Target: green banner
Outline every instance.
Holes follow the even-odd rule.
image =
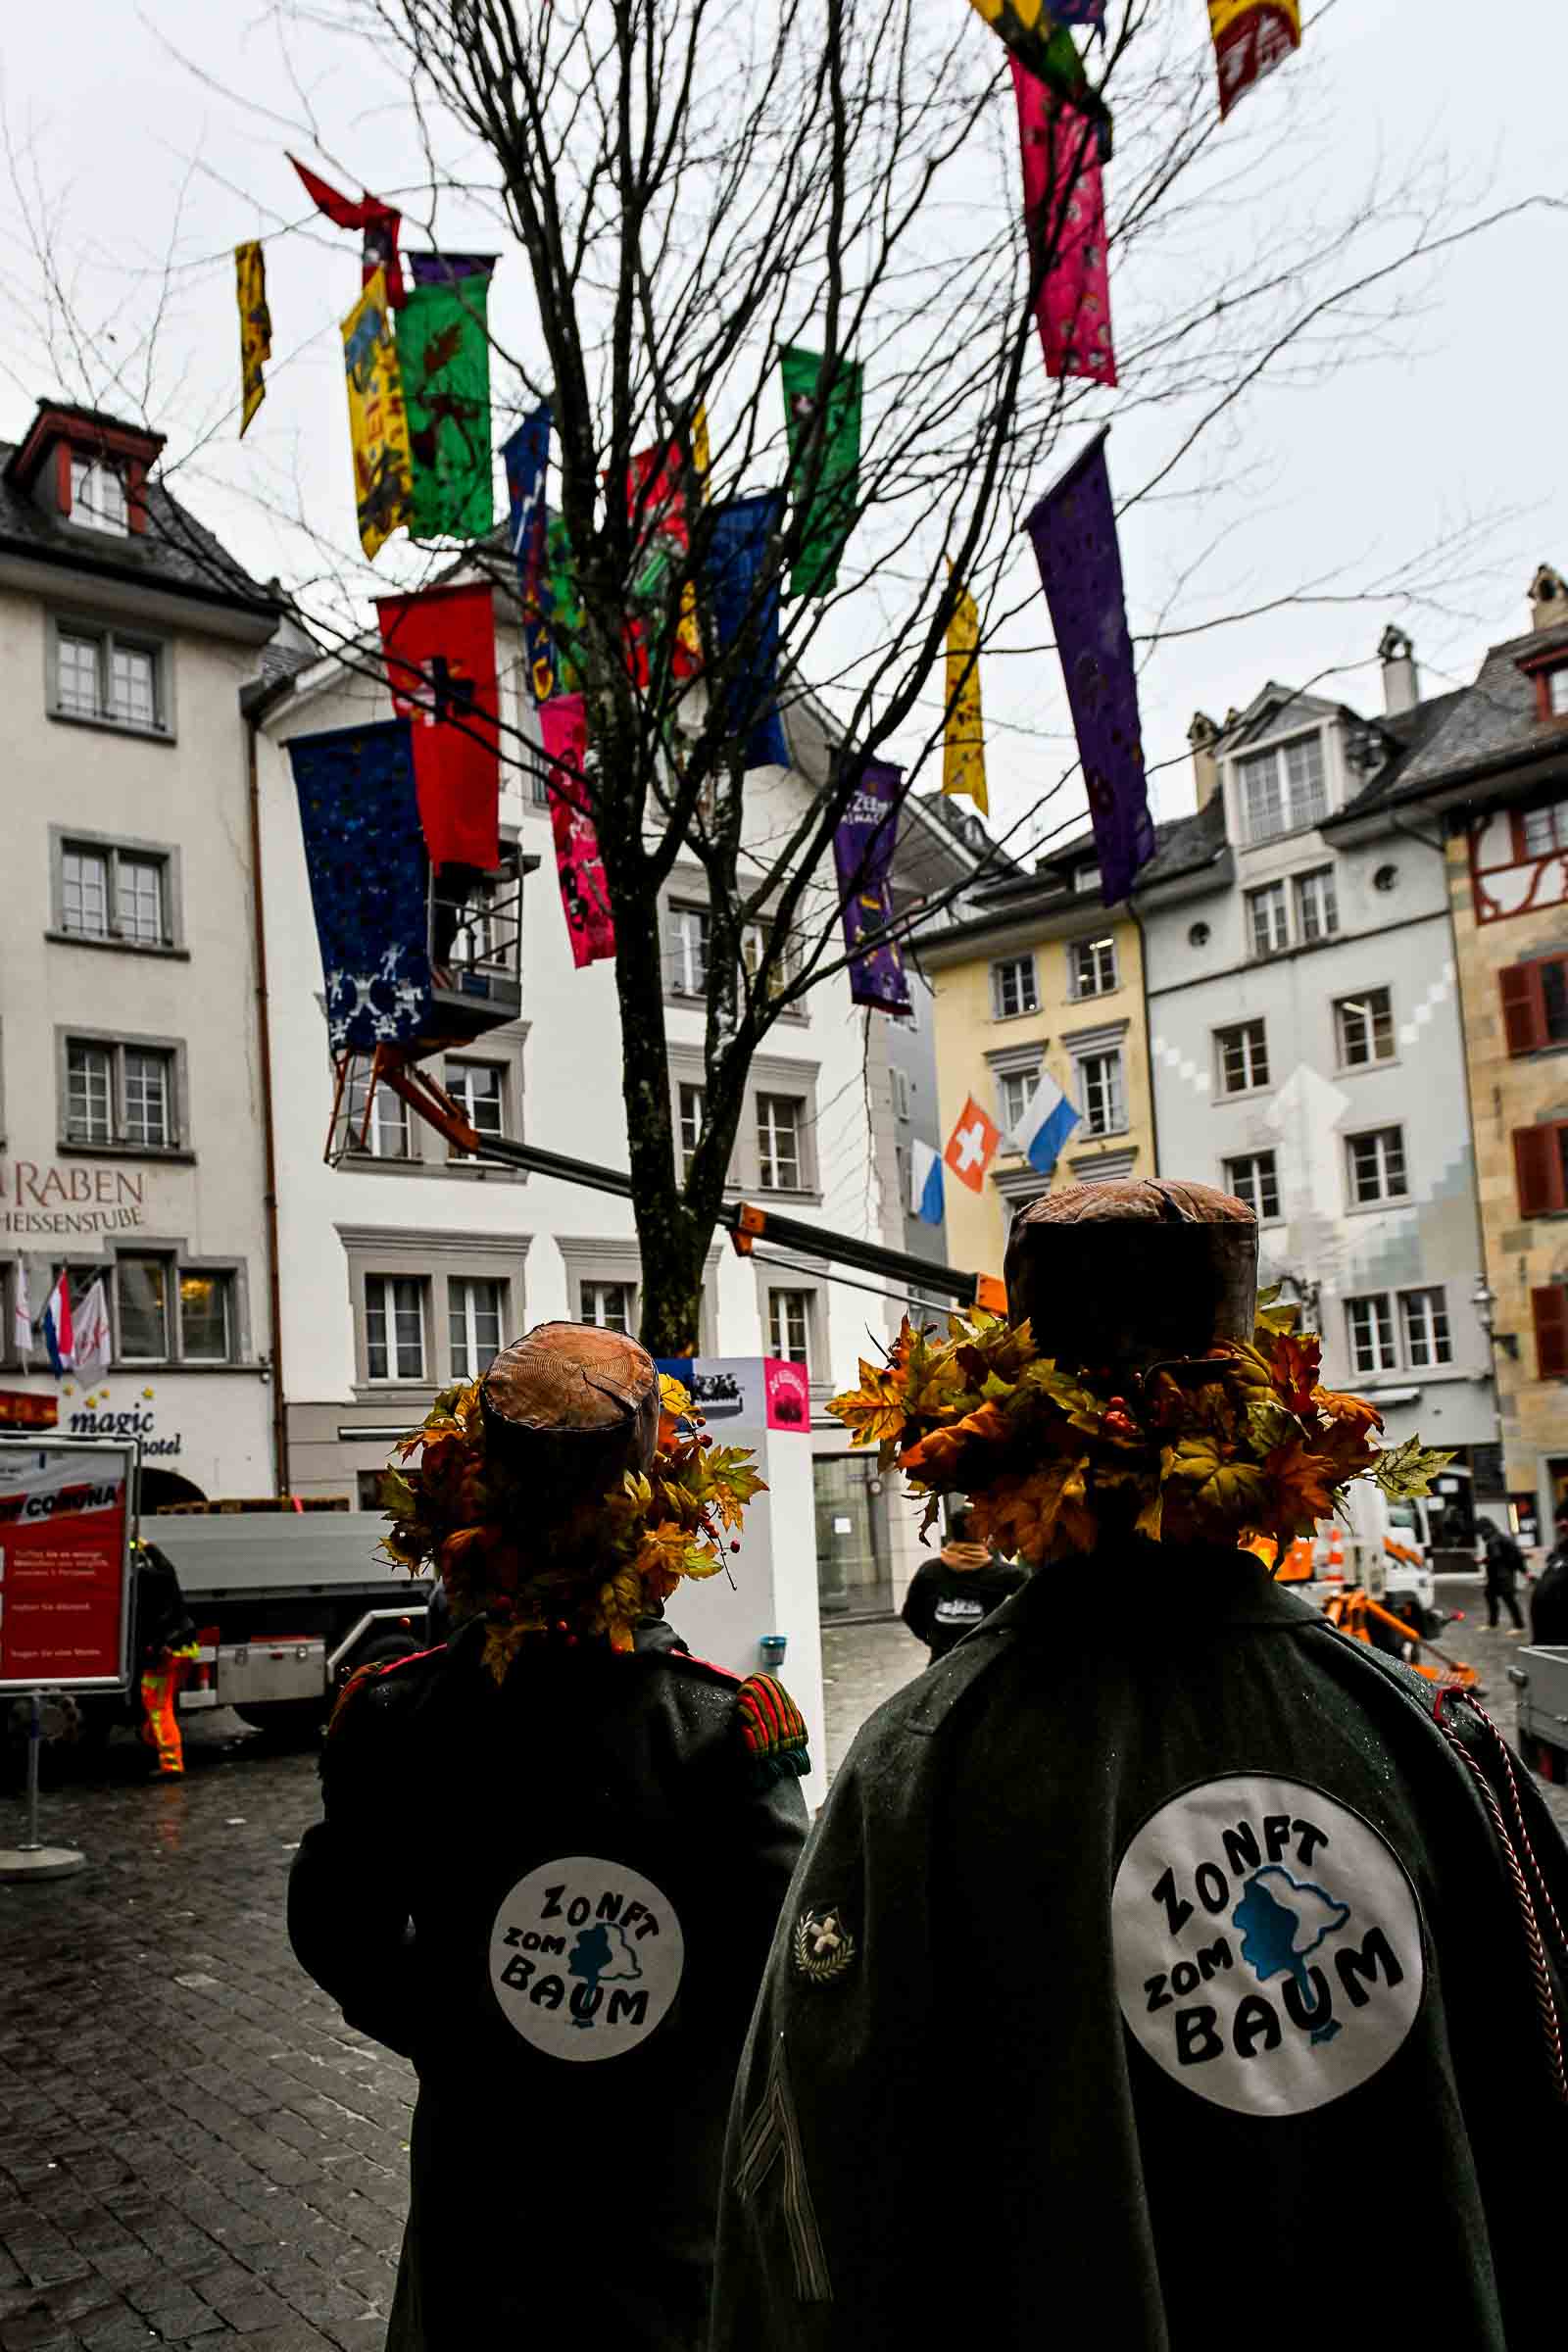
[[[557,693],[568,694],[579,690],[581,681],[577,664],[572,660],[571,650],[581,646],[582,611],[575,584],[570,546],[564,516],[551,515],[547,529],[546,557]]]
[[[413,465],[412,536],[420,539],[445,535],[473,539],[489,532],[494,525],[488,336],[486,320],[489,270],[462,267],[468,257],[450,257],[456,268],[444,282],[417,282],[419,257],[414,257],[416,278],[396,318],[397,346],[408,416]]]
[[[791,593],[803,597],[825,595],[835,586],[838,564],[855,520],[862,414],[862,369],[858,363],[840,362],[827,400],[825,438],[815,491],[805,515],[802,545],[791,573]],[[799,508],[799,492],[793,487],[806,463],[806,444],[817,414],[822,356],[795,347],[783,347],[780,362],[794,501]]]

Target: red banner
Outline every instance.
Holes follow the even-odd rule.
[[[662,599],[663,578],[671,564],[685,563],[690,547],[679,445],[674,443],[633,455],[627,474],[627,507],[636,541],[634,593]],[[671,660],[671,676],[682,681],[695,677],[702,667],[702,648],[694,586],[689,580],[683,587],[680,613]],[[641,675],[634,674],[634,682],[644,688],[648,685],[647,654],[639,620],[628,624],[634,633]]]
[[[1111,334],[1103,191],[1095,123],[1084,114],[1057,99],[1014,58],[1009,61],[1017,100],[1026,210],[1032,259],[1048,253],[1051,259],[1038,293],[1036,313],[1049,376],[1078,376],[1111,387],[1118,383]]]
[[[127,1485],[129,1454],[124,1448],[19,1445],[0,1449],[0,1690],[114,1683],[122,1680],[127,1575]]]
[[[538,709],[544,746],[550,764],[548,791],[560,889],[576,969],[615,956],[613,917],[594,822],[587,808],[583,783],[587,752],[587,727],[582,696],[553,697]]]
[[[386,671],[395,713],[410,720],[420,823],[432,867],[458,863],[488,872],[500,863],[498,686],[492,588],[482,582],[377,600]]]

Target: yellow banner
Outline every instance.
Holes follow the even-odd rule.
[[[409,428],[383,270],[376,270],[341,325],[355,474],[357,517],[363,549],[372,560],[387,538],[410,521],[412,511],[412,459]]]
[[[265,256],[260,241],[250,241],[235,246],[236,285],[241,336],[242,415],[239,435],[241,439],[266,396],[264,366],[271,354],[271,325],[266,291]]]
[[[960,592],[947,636],[946,672],[947,716],[945,721],[942,793],[946,796],[968,795],[982,815],[989,814],[979,666],[979,634],[977,607],[966,589]]]

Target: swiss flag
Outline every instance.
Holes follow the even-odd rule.
[[[948,1142],[944,1154],[945,1163],[957,1179],[977,1194],[983,1190],[985,1175],[1002,1140],[1000,1129],[970,1095]]]
[[[411,719],[416,794],[422,832],[432,867],[458,863],[488,872],[499,864],[499,793],[498,686],[492,588],[479,582],[377,600],[387,679],[396,715]]]

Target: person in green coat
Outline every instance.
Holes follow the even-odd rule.
[[[1233,2337],[1282,2352],[1402,2342],[1418,2310],[1467,2352],[1523,2346],[1561,2300],[1556,2216],[1565,2176],[1568,1855],[1528,1776],[1481,1715],[1343,1635],[1270,1577],[1270,1562],[1359,1473],[1416,1490],[1444,1457],[1380,1453],[1373,1408],[1321,1387],[1316,1344],[1268,1307],[1254,1334],[1256,1231],[1244,1205],[1204,1187],[1156,1181],[1050,1195],[1015,1223],[1005,1264],[1011,1325],[981,1320],[955,1343],[907,1332],[838,1409],[930,1494],[969,1494],[978,1537],[1043,1564],[1020,1592],[868,1720],[837,1776],[789,1894],[742,2062],[726,2146],[710,2352],[829,2352],[982,2345],[995,2352],[1088,2340],[1129,2352],[1172,2352]]]

